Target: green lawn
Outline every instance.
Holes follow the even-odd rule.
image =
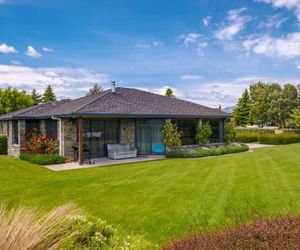
[[[153,242],[160,243],[192,231],[191,225],[199,228],[206,223],[211,227],[219,227],[229,223],[229,218],[238,218],[235,214],[242,215],[243,220],[256,209],[263,215],[273,215],[291,213],[300,213],[300,144],[289,145],[258,149],[251,153],[245,153],[202,159],[177,159],[122,165],[111,167],[94,168],[60,172],[53,172],[44,168],[18,160],[0,157],[0,202],[6,203],[9,207],[21,204],[28,206],[39,206],[48,209],[63,203],[74,202],[91,214],[101,217],[111,223],[119,225],[129,233],[143,234]]]

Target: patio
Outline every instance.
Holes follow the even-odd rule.
[[[135,158],[123,159],[117,160],[113,160],[108,158],[104,158],[92,159],[92,164],[86,163],[81,164],[81,165],[77,162],[68,163],[44,166],[45,167],[51,170],[56,171],[72,170],[96,167],[101,167],[117,165],[131,163],[141,162],[159,160],[165,159],[165,155],[150,155],[146,156],[139,156]]]

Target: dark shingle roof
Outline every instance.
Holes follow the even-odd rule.
[[[58,117],[61,116],[139,116],[180,117],[188,116],[195,117],[229,117],[230,115],[218,109],[211,108],[194,103],[175,98],[171,98],[156,94],[136,89],[126,88],[116,88],[116,92],[112,93],[110,89],[90,96],[80,98],[70,101],[55,102],[41,105],[21,111],[16,111],[20,113],[11,113],[7,115],[17,118],[35,117],[37,118],[54,115]],[[4,119],[1,116],[0,119]]]

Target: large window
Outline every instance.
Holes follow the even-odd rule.
[[[33,133],[39,133],[40,131],[40,129],[39,120],[26,120],[25,125],[25,134],[26,138],[32,134]]]
[[[19,134],[18,121],[14,120],[12,122],[12,144],[19,144]]]
[[[46,127],[46,135],[57,139],[57,121],[55,120],[47,120],[45,121],[46,125],[45,123]]]

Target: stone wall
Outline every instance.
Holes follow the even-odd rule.
[[[12,141],[13,128],[12,127],[12,121],[9,121],[9,128],[8,144],[8,155],[12,156],[17,157],[22,153],[25,151],[25,144],[24,146],[25,138],[25,120],[18,120],[18,137],[19,139],[18,144],[13,144]]]
[[[135,146],[135,120],[133,119],[121,119],[120,124],[120,142],[123,143],[129,143],[132,148],[136,147]]]
[[[61,131],[58,134],[58,138],[60,141],[60,154],[66,157],[73,159],[73,151],[72,147],[75,142],[76,144],[77,138],[77,133],[76,124],[76,120],[65,119],[61,119],[58,128],[61,127]]]

